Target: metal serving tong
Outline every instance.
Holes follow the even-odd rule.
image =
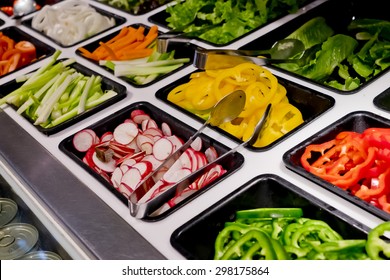
[[[298,58],[271,58],[259,57],[262,51],[242,50],[218,49],[196,49],[195,52],[193,65],[199,69],[204,70],[210,70],[219,69],[230,68],[242,63],[246,62],[250,62],[254,63],[258,65],[264,65],[286,63],[294,63],[300,66],[306,65],[313,57],[320,47],[320,45],[316,45],[308,49],[301,51],[301,56]]]
[[[218,158],[182,179],[174,185],[170,187],[155,197],[149,200],[143,200],[143,197],[152,186],[145,181],[129,196],[129,204],[130,214],[134,217],[142,219],[149,216],[166,202],[173,197],[176,192],[184,190],[187,187],[206,172],[207,172],[217,164],[221,162],[225,157],[237,151],[238,149],[247,145],[253,145],[262,134],[263,130],[266,126],[271,108],[271,104],[269,104],[266,109],[262,117],[256,126],[252,136],[246,141],[238,145],[234,148],[219,156]],[[174,158],[185,151],[190,145],[187,141],[180,149],[175,152]],[[164,162],[157,170],[164,166]],[[191,142],[192,136],[189,141]]]

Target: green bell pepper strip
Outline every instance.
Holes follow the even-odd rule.
[[[222,256],[230,246],[234,245],[235,241],[241,238],[241,235],[245,234],[248,231],[253,227],[248,226],[244,227],[241,225],[233,223],[232,223],[222,229],[218,235],[215,242],[215,252],[214,259],[220,259]]]
[[[236,219],[260,218],[271,218],[292,217],[297,218],[302,217],[303,213],[302,209],[300,208],[258,208],[256,209],[240,210],[236,212]]]
[[[366,246],[366,250],[369,257],[374,260],[390,260],[390,240],[384,240],[385,236],[384,236],[386,232],[390,233],[390,221],[381,224],[372,229],[368,234]]]
[[[291,245],[299,248],[308,246],[309,241],[315,240],[315,241],[319,240],[325,242],[336,240],[340,240],[339,234],[337,233],[328,226],[318,225],[305,225],[300,227],[292,234],[291,239]]]
[[[238,240],[234,244],[228,248],[221,258],[221,260],[238,259],[236,258],[249,260],[250,259],[259,259],[272,260],[276,259],[276,255],[269,237],[268,235],[260,230],[252,229],[247,232]],[[253,242],[253,245],[248,249],[244,251],[243,246],[249,242]]]
[[[350,240],[335,240],[322,243],[318,245],[314,244],[312,244],[313,248],[318,252],[344,252],[349,253],[347,252],[363,251],[365,247],[366,243],[366,240],[352,239]]]

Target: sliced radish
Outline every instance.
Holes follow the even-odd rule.
[[[123,183],[121,183],[118,188],[118,191],[122,194],[127,198],[131,197],[130,196],[134,191],[134,190],[130,188],[130,187]]]
[[[136,110],[131,113],[131,119],[137,124],[143,124],[141,123],[145,120],[149,120],[152,118],[149,115],[144,112],[142,113],[143,112],[138,112],[135,114],[133,113],[139,110]]]
[[[148,161],[141,161],[133,165],[132,166],[132,167],[138,169],[140,173],[142,178],[143,178],[151,172],[152,172],[153,168],[153,164]]]
[[[161,128],[163,135],[168,136],[172,136],[172,132],[170,127],[167,123],[163,122],[161,125]]]
[[[121,164],[120,167],[119,167],[122,172],[122,174],[126,173],[131,167],[131,165],[123,164]]]
[[[95,152],[95,151],[94,147],[91,147],[86,153],[84,157],[85,161],[89,167],[94,168],[95,166],[94,162],[92,158],[92,157]]]
[[[148,155],[147,155],[141,160],[143,161],[147,161],[151,163],[152,165],[153,170],[157,169],[157,167],[163,162],[160,160],[156,159],[154,155],[152,154]]]
[[[115,141],[116,141],[121,144],[126,145],[130,143],[138,134],[138,128],[136,124],[129,122],[125,123],[122,123],[117,126],[114,130],[113,134]]]
[[[200,137],[196,137],[198,138],[195,138],[193,142],[191,143],[191,147],[196,151],[201,151],[202,147],[202,142],[203,142],[201,138]]]
[[[86,130],[81,130],[75,134],[72,140],[73,141],[73,145],[76,150],[80,152],[85,152],[89,150],[95,143],[95,139],[93,135]]]
[[[181,147],[184,143],[184,141],[182,139],[175,135],[171,135],[173,136],[168,136],[165,138],[169,140],[173,143],[174,147],[174,151],[175,151]]]
[[[153,139],[152,139],[149,137],[142,134],[139,134],[136,138],[136,143],[139,149],[142,150],[142,146],[144,143],[148,143],[153,145],[154,143]]]
[[[92,156],[93,163],[100,169],[106,172],[112,173],[115,170],[116,166],[116,161],[113,159],[109,160],[108,162],[104,162],[99,159],[96,152],[94,152]]]
[[[205,152],[205,156],[206,156],[208,162],[211,162],[217,159],[218,158],[218,154],[216,150],[213,146],[211,146],[207,148]]]
[[[154,127],[150,128],[147,128],[147,129],[143,131],[143,135],[159,136],[161,137],[164,136],[162,131],[160,129],[156,128],[153,128]]]
[[[132,158],[128,158],[124,159],[121,163],[121,165],[133,166],[133,165],[137,163],[137,161]]]
[[[179,160],[181,164],[182,168],[187,168],[191,170],[192,170],[193,163],[192,162],[192,157],[189,151],[187,151],[191,148],[189,148],[180,156]]]
[[[164,180],[169,183],[176,183],[178,182],[185,177],[191,174],[192,172],[190,169],[186,168],[182,168],[174,172],[167,172],[163,177]]]
[[[127,123],[132,123],[136,124],[132,119],[128,118],[129,119],[126,119],[122,122]]]
[[[166,138],[161,138],[153,144],[153,155],[159,160],[164,160],[169,157],[172,153],[174,149],[174,145],[171,141]]]
[[[193,171],[196,171],[199,167],[198,159],[197,155],[197,151],[190,147],[185,152],[188,156],[190,161],[187,166],[187,163],[182,163],[184,168],[185,167],[186,167]],[[184,157],[183,159],[185,159]]]
[[[118,167],[117,166],[111,175],[111,181],[114,187],[118,189],[120,185],[123,175],[122,169]]]
[[[123,175],[121,182],[123,184],[126,186],[127,186],[133,190],[135,190],[140,182],[141,182],[142,178],[141,174],[137,168],[130,167]]]
[[[141,124],[141,130],[144,131],[147,129],[148,123],[150,119],[144,119]]]
[[[155,120],[151,119],[150,119],[148,123],[147,122],[147,126],[146,129],[153,128],[158,128],[157,122]]]
[[[107,142],[113,139],[113,133],[111,131],[107,131],[109,132],[105,132],[102,136],[101,135],[100,142],[103,143]]]

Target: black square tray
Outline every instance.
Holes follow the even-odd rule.
[[[114,18],[115,22],[114,26],[112,26],[112,27],[102,31],[82,40],[81,40],[69,45],[64,45],[47,35],[43,32],[41,32],[32,27],[32,18],[27,18],[29,19],[22,20],[21,24],[38,33],[47,38],[56,44],[64,48],[68,48],[90,39],[100,34],[113,29],[114,28],[126,22],[126,18],[120,16],[92,5],[89,6],[93,8],[94,9],[99,13],[105,16],[112,18]],[[61,3],[59,3],[55,5],[61,5]]]
[[[108,78],[101,75],[87,67],[79,63],[75,62],[70,67],[83,74],[89,76],[94,75],[98,75],[102,77],[102,89],[105,90],[114,89],[117,93],[117,95],[105,101],[99,105],[76,116],[58,125],[51,128],[44,128],[38,125],[34,125],[34,127],[44,134],[47,135],[51,135],[57,133],[62,130],[71,126],[79,121],[88,117],[121,100],[127,96],[126,87]],[[20,87],[22,83],[17,83],[16,80],[12,80],[0,86],[0,97],[3,97]],[[22,114],[33,126],[34,121],[26,115]],[[18,109],[14,106],[11,106],[16,110]]]
[[[312,174],[304,169],[300,163],[300,159],[306,147],[311,144],[316,144],[323,143],[332,139],[339,133],[343,131],[352,131],[360,133],[366,129],[372,127],[390,128],[390,120],[369,112],[363,111],[357,111],[348,114],[339,120],[328,126],[324,129],[287,151],[283,156],[283,160],[286,167],[319,185],[321,187],[334,193],[374,215],[385,220],[390,220],[390,214],[338,187]]]
[[[188,58],[191,60],[179,68],[167,74],[159,76],[158,78],[146,84],[142,85],[138,85],[133,82],[127,77],[118,77],[125,81],[132,86],[137,88],[141,88],[149,86],[171,75],[192,64],[194,56],[195,50],[195,46],[189,43],[183,44],[173,43],[173,42],[169,44],[167,51],[175,50],[175,58]],[[84,46],[82,47],[91,52],[95,50],[99,46],[99,42],[105,42],[116,36],[120,31],[117,31]],[[87,58],[82,55],[80,50],[76,50],[76,54],[84,58],[93,63],[97,66],[102,68],[108,71],[113,74],[112,70],[106,67],[99,65],[98,61],[91,59]],[[132,24],[131,27],[137,28],[141,26],[145,27],[145,34],[151,28],[142,24]]]
[[[383,4],[380,0],[372,0],[368,6],[367,1],[359,0],[340,1],[334,0],[329,0],[319,5],[275,29],[264,35],[259,37],[247,44],[243,45],[240,49],[247,50],[265,50],[271,48],[274,43],[286,37],[312,18],[321,16],[325,19],[327,24],[334,30],[335,34],[345,34],[354,36],[354,34],[347,30],[348,24],[355,18],[368,18],[375,19],[390,20],[390,15],[382,8]],[[293,76],[329,90],[333,91],[340,94],[354,94],[358,92],[366,86],[377,80],[390,69],[390,68],[380,72],[368,81],[362,81],[362,83],[357,89],[346,91],[340,90],[335,88],[299,75],[281,68],[275,65],[270,65],[269,67]],[[356,50],[360,50],[363,43],[360,43]]]
[[[214,255],[214,248],[215,240],[220,230],[224,228],[225,222],[234,221],[236,211],[241,210],[259,208],[293,208],[297,207],[303,209],[303,216],[308,218],[322,220],[328,224],[345,238],[366,238],[368,230],[365,226],[334,208],[302,190],[279,176],[271,174],[263,174],[252,179],[193,218],[175,230],[171,236],[170,241],[173,247],[181,253],[186,259],[213,259]]]
[[[294,129],[272,143],[264,147],[260,147],[246,146],[247,149],[259,152],[271,149],[273,147],[324,113],[333,107],[335,102],[334,98],[313,90],[305,88],[293,82],[284,79],[280,77],[277,77],[278,81],[287,88],[287,95],[289,102],[300,110],[302,114],[304,122]],[[156,93],[156,97],[173,107],[186,114],[203,123],[204,120],[192,113],[171,102],[167,98],[169,92],[177,86],[188,82],[191,74],[189,74],[160,89]],[[233,140],[237,142],[242,142],[242,141],[218,127],[211,127],[214,129]]]
[[[128,106],[89,127],[92,129],[100,136],[108,131],[113,131],[116,126],[129,118],[130,114],[133,110],[140,109],[151,116],[157,123],[160,128],[161,123],[166,122],[171,128],[173,134],[186,141],[196,130],[153,105],[147,102],[138,102]],[[228,171],[211,183],[192,194],[171,208],[161,214],[144,218],[144,220],[151,221],[159,220],[169,215],[217,184],[222,180],[236,171],[244,164],[244,158],[241,154],[236,152],[226,157],[220,164]],[[84,169],[97,179],[123,203],[127,205],[128,201],[126,197],[117,191],[110,182],[109,182],[82,161],[84,154],[77,151],[74,147],[72,141],[74,134],[61,141],[59,145],[60,150],[66,154]],[[200,136],[203,142],[203,150],[212,145],[217,151],[219,155],[231,149],[226,146],[202,133]]]
[[[5,35],[17,42],[22,41],[28,41],[32,43],[36,48],[36,55],[37,59],[29,64],[25,66],[16,69],[16,70],[1,76],[0,77],[1,78],[6,76],[19,70],[36,63],[52,55],[55,51],[56,50],[52,47],[33,37],[25,32],[19,28],[15,26],[10,26],[2,29],[0,31],[1,32]]]
[[[247,36],[271,23],[276,21],[281,18],[289,14],[286,8],[283,13],[273,19],[269,20],[263,24],[255,28],[239,37],[236,38],[224,44],[219,44],[213,43],[199,38],[196,40],[198,40],[205,43],[215,47],[221,47],[226,46],[235,42]],[[168,23],[166,20],[170,15],[166,10],[162,10],[162,11],[156,13],[150,16],[148,19],[149,22],[156,24],[165,28],[170,29],[172,29],[168,27]],[[309,3],[314,2],[313,0],[309,0],[303,5],[308,5]]]

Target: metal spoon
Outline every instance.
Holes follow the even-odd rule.
[[[234,148],[228,151],[213,161],[187,176],[174,185],[169,188],[158,195],[152,199],[145,201],[140,200],[138,196],[139,191],[142,186],[140,186],[130,195],[129,200],[129,208],[131,216],[138,218],[144,218],[150,215],[160,207],[167,201],[174,196],[174,194],[183,190],[203,174],[208,171],[216,165],[214,164],[219,164],[222,160],[222,159],[231,154],[236,152],[239,148],[244,147],[247,145],[253,145],[262,134],[264,129],[267,125],[268,119],[271,109],[271,104],[269,104],[266,109],[262,117],[256,126],[254,131],[251,137],[246,141],[238,145]]]
[[[35,11],[36,11],[37,7],[37,5],[35,1],[33,0],[15,0],[13,6],[13,17],[11,18],[18,19],[26,15]]]
[[[150,174],[146,176],[144,180],[129,197],[129,206],[132,210],[131,211],[132,215],[141,218],[151,213],[167,201],[163,201],[164,197],[159,195],[156,203],[156,198],[146,202],[145,194],[151,189],[151,187],[155,184],[154,175],[162,170],[168,170],[186,149],[190,147],[191,143],[196,139],[208,124],[215,126],[231,121],[236,118],[242,111],[245,105],[246,97],[245,92],[241,90],[237,90],[221,99],[213,108],[210,113],[209,117],[199,129],[177,150],[172,154],[157,168]]]

